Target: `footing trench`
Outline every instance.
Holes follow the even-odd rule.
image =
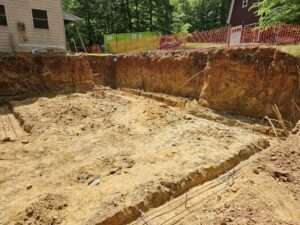
[[[2,142],[6,142],[15,141],[18,139],[22,138],[26,133],[21,126],[20,122],[18,120],[15,116],[9,105],[3,105],[1,106],[0,107],[0,128],[1,126],[0,135],[0,139]]]
[[[152,224],[151,220],[168,213],[168,211],[164,213],[158,213],[154,216],[145,218],[144,213],[148,211],[149,209],[158,207],[174,198],[184,194],[192,188],[217,178],[222,175],[225,174],[216,184],[204,186],[203,193],[211,187],[224,183],[230,185],[230,183],[234,181],[235,172],[234,168],[245,160],[249,159],[249,157],[262,150],[268,147],[270,144],[266,141],[258,143],[253,143],[247,146],[238,153],[225,161],[221,161],[218,165],[207,168],[199,169],[189,174],[184,178],[176,182],[166,183],[162,181],[162,186],[156,187],[157,191],[148,194],[143,201],[127,207],[104,219],[102,215],[96,216],[90,220],[87,224],[106,225],[126,225],[140,218],[142,222],[139,224]],[[191,202],[197,192],[192,196],[185,195],[184,200],[177,200],[175,204],[174,208],[168,209],[172,211],[182,206],[187,210]]]

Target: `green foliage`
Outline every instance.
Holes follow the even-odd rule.
[[[264,27],[280,23],[293,23],[297,24],[300,23],[300,0],[262,0],[254,7],[257,8],[257,13],[260,17],[260,25]]]
[[[152,31],[159,32],[163,34],[167,34],[181,32],[190,32],[196,30],[205,30],[225,25],[230,5],[230,0],[63,0],[64,7],[65,11],[72,13],[82,18],[82,20],[79,24],[79,29],[86,44],[98,43],[102,33],[118,33],[137,32]],[[69,40],[73,39],[79,43],[77,32],[74,26],[67,26],[67,35]]]

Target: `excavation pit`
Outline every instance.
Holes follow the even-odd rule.
[[[136,220],[142,213],[159,206],[197,186],[223,175],[256,153],[268,148],[273,137],[269,135],[272,129],[261,124],[261,118],[265,115],[272,116],[269,106],[277,104],[284,118],[295,120],[300,115],[295,108],[299,103],[299,77],[296,70],[299,61],[295,58],[270,50],[251,49],[237,50],[205,52],[173,52],[153,53],[100,57],[65,57],[7,58],[1,61],[0,72],[2,81],[0,119],[2,127],[0,150],[0,224],[53,224],[124,225]],[[288,62],[292,67],[288,67],[283,63],[276,67],[275,62]],[[269,73],[262,69],[268,66],[272,68]],[[283,81],[283,70],[288,79]],[[271,77],[275,78],[270,83],[266,80]]]

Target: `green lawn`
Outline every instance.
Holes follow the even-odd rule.
[[[183,49],[198,49],[203,48],[220,47],[226,47],[227,45],[228,44],[210,43],[185,43],[183,47]],[[282,51],[298,57],[300,57],[300,44],[296,44],[292,45],[287,45],[271,46],[277,48]]]
[[[298,57],[300,57],[300,44],[296,44],[298,45],[287,45],[277,46],[278,49],[282,51]]]
[[[228,46],[226,44],[214,43],[193,43],[187,42],[189,43],[185,43],[183,47],[185,49],[193,49],[204,48],[219,47],[224,47]]]
[[[216,47],[226,47],[227,45],[228,44],[210,43],[185,43],[183,47],[180,49],[200,49]],[[287,45],[271,46],[280,50],[281,51],[285,52],[297,57],[300,57],[300,44],[296,44],[294,45]],[[84,55],[99,56],[105,56],[110,55],[112,54],[100,53],[84,53]]]

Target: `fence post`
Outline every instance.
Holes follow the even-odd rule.
[[[275,26],[275,32],[276,30],[275,35],[275,44],[278,45],[278,39],[279,31],[279,27],[277,26]]]
[[[230,23],[227,27],[227,47],[230,47],[231,35],[231,27]]]
[[[260,43],[261,29],[260,27],[256,28],[258,29],[257,37],[256,38],[256,42],[259,43]]]

